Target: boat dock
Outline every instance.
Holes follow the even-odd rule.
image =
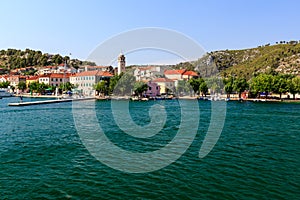
[[[88,98],[69,99],[63,99],[47,100],[39,101],[23,102],[9,103],[8,106],[27,106],[43,104],[61,103],[64,102],[81,101],[89,100],[93,100],[96,98],[92,97],[88,97]]]

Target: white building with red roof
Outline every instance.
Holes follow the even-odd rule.
[[[168,79],[177,80],[183,80],[183,76],[182,78],[183,73],[187,70],[183,69],[179,69],[181,70],[165,70],[164,74],[166,78],[167,77]]]
[[[188,71],[185,69],[181,69],[177,70],[166,70],[164,73],[165,77],[166,77],[173,80],[188,80],[192,78],[198,78],[199,76],[196,72],[192,71]]]
[[[8,79],[6,80],[10,82],[10,86],[18,87],[16,86],[21,82],[26,82],[26,77],[21,75],[10,75],[6,78]]]
[[[60,73],[54,73],[50,74],[50,83],[48,83],[52,86],[56,86],[57,87],[61,85],[62,84],[66,83],[70,81],[70,78],[71,74],[69,73],[62,74]]]
[[[158,75],[162,75],[163,73],[161,71],[162,67],[160,66],[143,66],[139,67],[136,67],[134,70],[133,74],[136,78],[137,81],[150,80],[154,77]]]
[[[8,80],[8,76],[7,75],[3,75],[1,76],[0,77],[0,82],[4,82],[8,81],[7,78]]]
[[[50,74],[43,74],[45,75],[40,75],[38,79],[39,84],[40,83],[43,83],[49,85],[50,85]]]
[[[109,72],[105,71],[100,71],[96,70],[94,71],[86,71],[74,74],[70,76],[70,83],[73,84],[78,87],[77,89],[81,91],[83,95],[88,96],[94,96],[95,94],[94,85],[100,81],[103,80],[108,80],[114,75]]]
[[[43,67],[38,70],[38,74],[41,75],[45,75],[50,74],[57,70],[59,68],[56,66],[47,66]]]
[[[95,70],[102,71],[112,72],[111,73],[113,72],[113,67],[111,66],[81,66],[78,70],[78,72],[89,71],[97,71]]]
[[[183,79],[185,80],[189,80],[193,78],[198,78],[199,76],[196,72],[192,71],[185,71],[182,76]]]

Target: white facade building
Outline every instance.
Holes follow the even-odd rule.
[[[76,86],[78,90],[80,90],[83,95],[88,96],[95,96],[95,92],[94,88],[93,88],[95,84],[102,80],[107,80],[109,79],[114,75],[110,74],[112,73],[95,70],[96,71],[86,71],[74,74],[75,75],[70,76],[70,83],[75,85],[75,88]]]

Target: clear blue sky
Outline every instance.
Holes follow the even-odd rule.
[[[68,0],[1,0],[0,5],[0,49],[14,48],[21,49],[29,48],[45,52],[66,55],[72,53],[72,58],[86,59],[92,50],[102,42],[115,35],[128,30],[144,27],[160,27],[178,31],[194,39],[208,51],[226,49],[236,49],[253,47],[282,40],[300,40],[300,1],[294,0],[201,0],[128,0],[124,1],[118,0],[88,0],[84,1]]]

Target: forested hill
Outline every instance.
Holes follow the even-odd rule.
[[[0,68],[1,68],[8,71],[13,69],[26,67],[33,66],[38,67],[52,65],[58,65],[67,61],[69,65],[70,65],[76,68],[80,66],[81,65],[94,65],[96,64],[91,62],[85,61],[81,61],[77,59],[72,59],[71,60],[69,56],[62,56],[58,54],[53,55],[39,51],[27,49],[23,50],[12,49],[9,49],[5,50],[1,50],[0,53]]]
[[[201,73],[208,65],[215,65],[218,70],[223,77],[234,76],[242,77],[248,79],[259,73],[268,73],[272,74],[277,73],[287,74],[300,75],[300,43],[297,41],[284,42],[282,41],[272,45],[268,44],[263,46],[259,46],[255,48],[240,50],[226,50],[210,52],[203,57],[196,61],[192,63],[193,67]]]

